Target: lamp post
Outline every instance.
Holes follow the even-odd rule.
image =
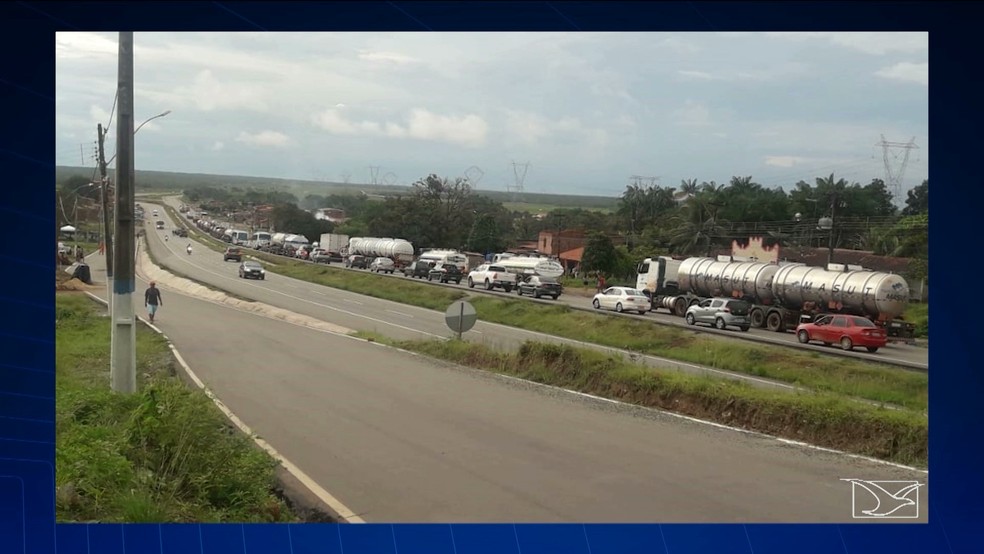
[[[847,205],[838,201],[838,191],[833,191],[830,197],[830,217],[823,217],[818,220],[818,229],[827,231],[829,232],[828,245],[828,252],[827,265],[829,266],[833,261],[833,256],[835,243],[834,224],[837,206],[844,207]]]

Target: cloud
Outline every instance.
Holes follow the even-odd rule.
[[[889,67],[884,68],[876,72],[875,75],[884,78],[902,81],[918,83],[923,85],[928,86],[928,63],[919,63],[901,62]]]
[[[58,32],[55,37],[56,59],[81,59],[104,58],[118,55],[119,49],[118,42],[96,34],[84,32]]]
[[[174,88],[172,92],[165,92],[142,89],[141,93],[154,102],[161,105],[192,108],[204,111],[224,111],[247,110],[267,113],[269,107],[263,96],[262,90],[272,90],[264,85],[257,86],[240,82],[231,84],[221,81],[209,70],[202,70],[197,73],[192,83]]]
[[[687,126],[709,126],[711,122],[710,110],[705,105],[691,100],[687,100],[684,106],[672,112],[671,115],[678,125]]]
[[[377,51],[361,51],[358,57],[362,60],[373,62],[379,62],[401,64],[407,64],[420,62],[417,59],[400,53]]]
[[[765,165],[777,167],[790,168],[807,160],[805,158],[793,156],[766,156],[764,160]]]
[[[240,133],[235,140],[253,146],[261,146],[286,147],[290,141],[288,136],[279,132],[266,130],[259,133],[252,134],[244,132]]]
[[[723,77],[713,75],[709,73],[703,71],[693,70],[680,70],[676,73],[684,77],[696,80],[719,80]]]
[[[479,116],[472,114],[461,116],[450,116],[435,114],[425,109],[419,108],[412,109],[408,115],[404,124],[364,120],[354,121],[344,116],[340,109],[332,108],[314,115],[312,121],[316,126],[333,134],[383,136],[394,138],[411,138],[420,140],[449,143],[472,147],[484,145],[488,130],[488,124]]]
[[[928,51],[928,33],[924,32],[766,32],[765,36],[790,40],[802,41],[814,39],[821,39],[826,40],[835,45],[849,48],[873,55],[882,55],[892,52],[914,53]]]
[[[223,142],[219,141],[218,141],[213,144],[212,149],[214,151],[219,151],[223,150],[225,146]]]
[[[101,107],[93,105],[94,106],[90,106],[89,112],[90,116],[94,122],[101,123],[105,125],[110,124],[110,112],[106,110]]]
[[[691,42],[678,37],[670,37],[661,41],[659,45],[675,52],[683,54],[689,54],[699,52],[700,48]]]
[[[506,110],[505,122],[506,130],[512,139],[527,145],[534,145],[547,140],[558,142],[578,142],[587,143],[591,146],[600,148],[608,142],[608,133],[604,129],[590,127],[586,125],[579,119],[568,116],[553,120],[535,113],[512,110]],[[632,126],[636,123],[627,116],[623,115],[613,122],[623,126]]]

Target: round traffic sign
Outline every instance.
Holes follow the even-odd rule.
[[[448,327],[453,331],[460,334],[469,330],[473,327],[477,320],[477,312],[471,304],[465,301],[456,301],[450,305],[446,312],[445,317]]]

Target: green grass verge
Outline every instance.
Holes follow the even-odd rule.
[[[110,323],[103,308],[81,294],[59,294],[56,298],[56,510],[57,521],[142,522],[255,522],[298,521],[286,504],[274,492],[276,462],[228,423],[223,415],[206,396],[174,376],[171,353],[163,337],[140,325],[136,331],[138,392],[127,396],[111,392],[109,385]]]
[[[902,410],[894,410],[862,404],[830,394],[783,393],[755,388],[745,384],[657,370],[589,349],[533,342],[527,342],[515,352],[504,352],[464,341],[394,341],[376,334],[359,332],[358,336],[455,363],[658,409],[662,409],[724,424],[899,463],[926,467],[928,462],[928,420],[919,414]]]
[[[482,320],[571,339],[772,379],[819,391],[840,394],[917,410],[925,410],[928,405],[928,375],[871,362],[823,355],[815,352],[733,341],[726,341],[704,334],[645,321],[571,309],[565,305],[547,305],[515,299],[473,294],[469,299]],[[470,296],[466,289],[427,286],[410,279],[396,279],[329,266],[321,266],[260,254],[258,258],[277,259],[278,264],[267,269],[282,275],[375,297],[442,311],[452,302]]]
[[[910,303],[907,308],[904,314],[905,320],[915,325],[915,334],[916,338],[928,338],[928,319],[929,311],[928,304],[924,303]]]
[[[787,348],[734,341],[725,341],[706,334],[645,321],[571,309],[564,305],[546,305],[518,299],[469,294],[468,289],[429,286],[413,279],[394,279],[384,276],[346,270],[336,265],[317,265],[255,251],[247,251],[250,255],[264,262],[268,271],[305,281],[410,305],[443,311],[450,303],[468,297],[482,320],[585,342],[678,360],[779,381],[818,391],[844,395],[921,411],[928,407],[928,375],[887,365]],[[206,236],[217,251],[224,251],[226,244]]]

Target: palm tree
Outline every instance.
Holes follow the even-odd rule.
[[[672,220],[673,226],[669,240],[671,247],[679,254],[688,254],[701,253],[705,255],[711,255],[712,247],[724,234],[723,224],[728,223],[719,219],[717,213],[720,206],[715,201],[712,190],[719,190],[715,187],[703,190],[689,200]]]

